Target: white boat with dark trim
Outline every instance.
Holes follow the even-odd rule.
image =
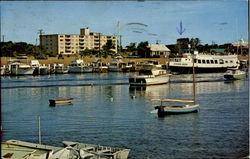
[[[55,67],[55,73],[58,74],[63,74],[68,73],[69,70],[68,67],[67,67],[63,64],[57,64]]]
[[[130,151],[130,149],[113,147],[107,146],[103,146],[99,145],[82,143],[76,142],[67,141],[63,141],[63,143],[65,146],[66,147],[70,147],[74,148],[80,152],[81,159],[82,158],[86,158],[95,159],[94,155],[101,159],[127,159]]]
[[[246,72],[242,71],[238,69],[228,69],[228,71],[224,74],[224,78],[227,80],[237,80],[244,79],[246,75]]]
[[[143,69],[139,71],[139,75],[135,75],[130,77],[129,80],[130,85],[133,86],[140,86],[153,85],[164,84],[168,83],[170,78],[170,74],[168,74],[166,70],[162,69],[161,66],[159,66],[151,64],[144,64],[140,66],[143,68]]]
[[[15,62],[17,63],[14,63],[10,64],[10,67],[11,75],[33,75],[35,68],[34,68],[27,64],[23,63]]]
[[[85,64],[83,60],[79,59],[78,60],[72,61],[69,67],[69,73],[89,73],[93,72],[93,67],[89,66],[86,64]]]
[[[127,159],[130,151],[130,149],[120,148],[105,146],[90,144],[80,143],[67,141],[63,141],[64,147],[58,147],[47,145],[33,143],[17,140],[7,140],[9,141],[2,142],[1,145],[1,158],[22,159],[20,158],[31,159]]]
[[[31,66],[31,67],[35,68],[34,72],[32,73],[35,75],[45,75],[49,74],[49,68],[47,66],[43,65],[40,64],[38,60],[31,60],[30,64]]]
[[[74,98],[62,98],[58,99],[49,99],[50,106],[56,106],[58,104],[71,104],[73,99]]]
[[[198,73],[209,73],[226,72],[228,68],[237,68],[239,65],[238,55],[214,55],[200,54],[196,51],[194,51],[194,64],[195,72]],[[169,63],[169,67],[171,71],[171,72],[186,73],[192,73],[192,65],[193,61],[192,60],[192,55],[189,53],[185,53],[187,54],[184,54],[180,57],[175,58],[171,58]]]
[[[198,112],[199,108],[199,104],[195,104],[193,100],[189,100],[175,99],[153,99],[150,101],[154,101],[161,102],[161,105],[154,107],[158,110],[157,112],[159,117],[161,117],[165,115],[178,114],[190,113],[194,112]],[[174,105],[168,105],[170,104],[163,105],[163,102],[172,103],[179,103]],[[184,103],[193,103],[191,104],[182,104]]]
[[[122,71],[122,67],[123,69],[126,65],[126,63],[125,63],[120,60],[113,60],[108,67],[108,71],[111,72],[121,72]]]

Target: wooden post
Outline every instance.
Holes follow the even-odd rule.
[[[39,144],[41,144],[41,136],[40,123],[40,116],[38,116],[38,131],[39,129],[38,134],[39,140]]]

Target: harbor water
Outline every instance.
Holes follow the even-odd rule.
[[[164,85],[150,86],[143,88],[131,88],[128,83],[129,73],[87,73],[85,74],[72,74],[37,76],[1,77],[1,98],[2,140],[14,139],[38,143],[38,124],[37,117],[40,116],[41,120],[41,132],[42,144],[57,146],[62,146],[61,141],[65,140],[86,143],[126,148],[131,149],[129,158],[136,159],[195,158],[242,158],[249,155],[249,84],[248,79],[228,82],[223,80],[223,74],[200,74],[196,75],[196,95],[197,101],[200,105],[200,109],[198,113],[165,116],[164,118],[158,118],[156,113],[151,113],[156,105],[160,104],[149,100],[153,98],[165,98],[192,99],[192,75],[175,75],[171,76],[170,83]],[[74,98],[72,105],[64,105],[50,108],[48,100],[52,98],[66,98]]]

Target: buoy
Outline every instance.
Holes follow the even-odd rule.
[[[134,95],[130,97],[133,99],[135,99],[137,97]]]
[[[113,102],[113,97],[110,97],[110,101]]]

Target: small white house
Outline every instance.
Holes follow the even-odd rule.
[[[150,50],[150,55],[151,57],[155,56],[164,57],[166,58],[169,57],[170,51],[165,45],[161,44],[149,44],[148,46]]]

